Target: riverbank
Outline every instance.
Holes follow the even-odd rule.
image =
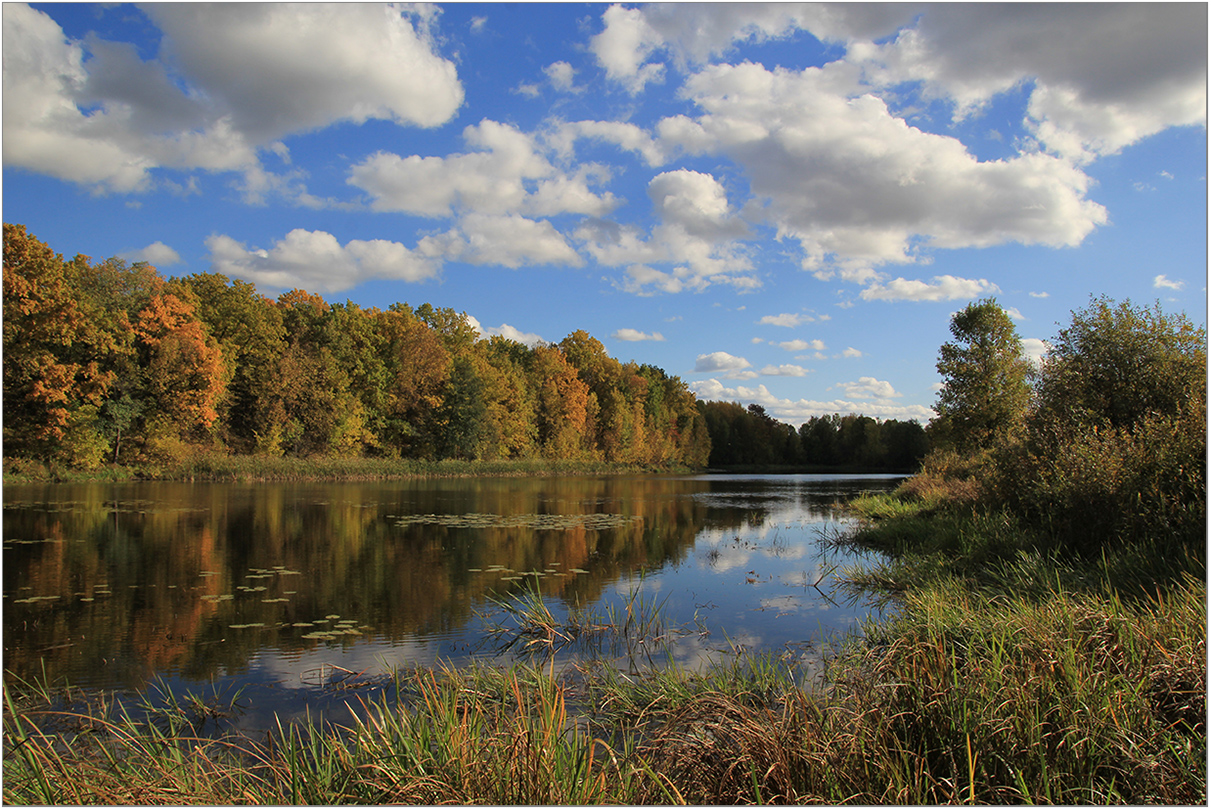
[[[490,476],[592,475],[691,472],[688,468],[678,466],[656,467],[599,461],[535,459],[488,461],[363,458],[312,458],[199,454],[181,462],[163,465],[104,465],[93,470],[80,470],[17,459],[4,459],[3,482],[8,483],[173,481],[252,482],[288,481],[370,481],[415,478],[440,478]]]
[[[117,708],[116,702],[45,684],[8,692],[5,709],[5,802],[13,804],[386,804],[742,804],[775,802],[856,804],[1056,803],[1061,804],[1206,804],[1206,561],[1122,545],[1091,561],[1040,551],[1039,537],[1007,516],[903,494],[859,500],[862,529],[832,541],[886,549],[890,560],[868,574],[848,573],[853,592],[897,599],[896,619],[857,633],[829,659],[825,681],[806,691],[793,659],[775,654],[744,655],[700,673],[671,667],[627,674],[595,661],[560,671],[535,664],[394,672],[390,699],[372,697],[355,674],[335,685],[356,700],[358,716],[337,726],[316,723],[281,727],[266,737],[217,739],[203,727],[239,710],[239,700],[185,695],[163,702],[147,723]],[[519,626],[523,642],[586,631],[587,625],[561,626],[531,611]]]

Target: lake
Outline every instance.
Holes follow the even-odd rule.
[[[396,668],[551,653],[553,645],[516,643],[503,653],[513,615],[505,607],[535,589],[556,617],[578,609],[601,624],[635,606],[659,607],[665,626],[620,645],[567,644],[553,654],[561,662],[596,654],[633,668],[637,657],[695,667],[744,651],[774,651],[810,664],[828,640],[856,628],[877,608],[844,600],[834,590],[837,566],[868,564],[868,559],[828,548],[822,539],[849,524],[837,505],[861,492],[891,489],[902,475],[741,475],[707,474],[439,479],[360,483],[170,483],[7,485],[3,492],[3,616],[5,681],[46,677],[75,686],[121,690],[189,689],[216,694],[240,688],[252,717],[294,716],[331,697],[331,683],[353,676],[368,680]]]

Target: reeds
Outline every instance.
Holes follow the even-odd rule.
[[[51,731],[49,717],[6,697],[4,801],[13,804],[206,804],[487,803],[494,804],[1007,803],[1205,803],[1205,583],[1193,577],[1146,605],[1060,592],[1045,605],[968,593],[960,586],[913,595],[903,615],[829,663],[830,686],[821,692],[802,690],[790,656],[745,656],[697,674],[666,666],[635,676],[601,662],[557,672],[552,662],[395,673],[397,699],[356,697],[351,721],[278,726],[265,740],[199,738],[186,721],[170,727],[123,713],[73,713]],[[193,700],[159,701],[188,715]]]
[[[318,481],[322,480],[367,481],[415,478],[617,474],[654,471],[653,467],[601,461],[533,458],[501,460],[440,460],[357,457],[282,457],[198,452],[171,464],[123,466],[106,465],[93,470],[78,470],[16,459],[4,459],[4,478],[9,484],[45,481],[90,481],[172,480],[191,481]],[[682,471],[683,467],[672,465],[658,469],[665,472]]]

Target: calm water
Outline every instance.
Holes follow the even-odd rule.
[[[671,476],[470,479],[331,484],[66,484],[4,487],[3,529],[4,668],[6,680],[45,675],[74,685],[135,690],[159,683],[215,691],[247,685],[253,705],[288,714],[299,711],[333,675],[348,671],[370,676],[401,667],[495,657],[500,645],[484,633],[508,618],[490,599],[509,598],[536,584],[553,611],[562,616],[573,605],[602,614],[621,607],[636,590],[648,604],[659,603],[674,633],[673,656],[691,667],[742,649],[788,651],[809,659],[822,641],[861,622],[872,609],[847,603],[832,593],[834,566],[863,561],[821,549],[820,535],[845,525],[835,505],[861,491],[890,489],[900,478],[888,476]]]

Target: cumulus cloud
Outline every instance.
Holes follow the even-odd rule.
[[[588,187],[596,176],[596,166],[584,166],[571,175],[560,171],[544,156],[534,137],[513,126],[486,119],[463,130],[463,139],[476,150],[442,157],[413,155],[406,157],[381,151],[353,166],[347,182],[371,194],[373,210],[403,212],[430,217],[450,217],[457,211],[471,211],[483,214],[517,214],[547,216],[570,212],[600,217],[618,205],[612,194],[597,194]]]
[[[435,277],[440,269],[440,263],[399,243],[382,240],[353,240],[342,246],[331,233],[294,229],[268,249],[249,248],[229,236],[215,234],[206,240],[212,271],[249,281],[261,287],[283,290],[297,287],[320,293],[331,293],[347,289],[371,278],[384,278],[415,282]]]
[[[543,71],[553,88],[562,92],[573,92],[577,90],[574,86],[575,69],[567,61],[558,61],[547,66]]]
[[[883,280],[880,265],[920,261],[925,250],[991,246],[1010,242],[1055,247],[1079,245],[1093,229],[1108,222],[1106,209],[1088,198],[1091,182],[1082,165],[1171,126],[1205,125],[1207,45],[1205,10],[1196,4],[950,5],[657,4],[638,8],[610,7],[601,17],[603,29],[589,44],[608,77],[637,92],[676,69],[687,74],[681,93],[699,107],[698,113],[665,118],[649,133],[615,131],[615,143],[642,153],[652,166],[674,154],[728,156],[745,170],[756,204],[779,235],[801,241],[804,266],[826,279],[836,275],[860,285]],[[925,99],[948,101],[957,119],[973,114],[998,94],[1025,86],[1029,94],[1024,124],[1036,139],[1015,156],[993,161],[976,160],[956,139],[912,128],[889,108],[906,82],[921,85]],[[825,66],[797,72],[750,64],[716,64],[736,43],[789,36],[801,30],[845,46],[845,56]]]
[[[1166,275],[1160,274],[1155,277],[1153,281],[1153,286],[1158,289],[1162,289],[1181,290],[1184,286],[1186,282],[1179,280],[1169,280]]]
[[[995,95],[1031,81],[1027,123],[1048,150],[1081,162],[1112,152],[1171,126],[1206,124],[1207,21],[1205,8],[1180,4],[1115,3],[1008,6],[987,4],[964,4],[947,7],[943,13],[928,13],[881,48],[865,45],[849,57],[863,60],[867,78],[887,87],[910,81],[923,81],[928,94],[953,100],[956,118],[982,108]]]
[[[1024,85],[1031,87],[1026,122],[1047,149],[1078,161],[1115,151],[1170,126],[1204,125],[1206,116],[1207,29],[1205,9],[1195,4],[1048,4],[1010,5],[971,3],[940,7],[908,4],[656,4],[635,10],[612,6],[602,17],[603,29],[589,45],[609,77],[635,92],[665,75],[668,62],[681,71],[725,55],[734,43],[784,37],[801,30],[847,47],[842,63],[855,81],[885,92],[909,82],[921,82],[927,96],[950,101],[956,118],[966,117],[984,106],[996,95]]]
[[[464,99],[454,64],[436,54],[428,29],[436,12],[435,7],[396,7],[369,4],[251,4],[152,4],[147,11],[166,35],[166,53],[209,94],[224,101],[237,127],[257,140],[278,138],[285,134],[325,126],[340,119],[361,123],[372,118],[430,127],[449,121]]]
[[[794,340],[774,343],[773,344],[787,351],[803,351],[809,349],[819,352],[824,351],[826,347],[823,341],[819,340],[806,341],[801,339]]]
[[[862,299],[896,301],[902,300],[919,301],[939,301],[972,298],[999,292],[998,286],[984,279],[974,280],[944,275],[934,277],[929,284],[923,281],[900,278],[884,283],[876,283],[861,291]]]
[[[122,255],[126,260],[133,262],[145,262],[156,267],[166,267],[181,263],[181,258],[177,251],[160,241],[157,241],[141,249]]]
[[[777,397],[764,385],[759,385],[754,388],[744,386],[726,387],[715,378],[690,383],[689,387],[700,399],[718,401],[735,401],[744,404],[759,404],[777,419],[796,425],[801,424],[813,416],[821,416],[836,413],[861,413],[875,418],[905,420],[915,419],[927,421],[935,416],[934,411],[928,407],[913,405],[899,405],[883,400],[855,400],[837,399],[826,401],[802,399],[795,400]]]
[[[724,187],[712,175],[688,170],[659,173],[649,184],[649,195],[658,221],[647,235],[637,228],[604,221],[586,222],[576,233],[586,249],[602,266],[626,266],[627,279],[622,286],[630,292],[644,293],[654,288],[664,292],[700,290],[714,284],[729,284],[741,289],[760,287],[760,280],[753,275],[751,261],[737,238],[747,233],[747,226],[736,215],[729,203]],[[655,265],[674,265],[666,270]]]
[[[603,30],[591,39],[590,48],[609,78],[620,83],[633,93],[641,92],[648,83],[661,81],[666,73],[665,58],[681,69],[725,55],[735,43],[745,41],[759,42],[788,36],[798,30],[810,30],[822,39],[842,41],[855,37],[879,38],[892,34],[902,25],[910,22],[915,11],[911,6],[888,4],[743,4],[722,3],[716,4],[656,4],[630,9],[612,5],[602,16]]]
[[[855,358],[862,357],[863,353],[857,349],[852,347],[848,347],[841,353],[840,357],[845,358]]]
[[[550,222],[532,220],[515,214],[503,216],[479,214],[470,214],[462,218],[457,228],[437,237],[425,237],[419,245],[426,253],[451,261],[461,261],[479,265],[498,265],[514,269],[531,265],[552,265],[580,266],[584,261]]]
[[[890,382],[879,380],[873,377],[863,376],[856,382],[847,382],[839,384],[847,397],[858,399],[874,398],[881,399],[896,398],[903,395],[896,391]]]
[[[751,363],[744,358],[731,355],[725,352],[719,351],[711,353],[699,355],[696,360],[694,373],[734,373],[751,367]]]
[[[152,187],[151,171],[162,168],[247,171],[259,165],[258,153],[286,135],[321,128],[338,121],[362,122],[374,118],[410,125],[435,126],[448,120],[463,102],[463,91],[453,63],[437,55],[428,29],[433,11],[367,5],[243,4],[156,4],[143,8],[164,34],[161,59],[144,62],[132,46],[91,37],[71,41],[50,17],[23,4],[7,4],[4,15],[4,162],[106,191],[137,192]]]
[[[759,373],[763,376],[780,376],[801,377],[806,375],[810,370],[798,365],[792,364],[783,364],[776,366],[772,365],[768,365],[761,369]]]
[[[1050,349],[1050,344],[1043,340],[1035,338],[1024,338],[1020,341],[1027,359],[1034,363],[1038,364]]]
[[[492,337],[497,336],[518,342],[533,348],[544,342],[540,336],[534,333],[525,333],[508,324],[493,328],[484,328],[477,319],[467,315],[467,320],[481,337]]]
[[[657,332],[650,334],[630,328],[623,328],[613,332],[612,337],[616,339],[629,342],[646,341],[664,341],[665,339],[661,333]]]
[[[804,249],[803,266],[827,279],[840,270],[855,282],[870,279],[879,264],[916,262],[922,248],[986,247],[1007,242],[1061,246],[1078,245],[1093,228],[1107,220],[1105,208],[1084,198],[1091,179],[1066,160],[1040,153],[1024,154],[1005,160],[979,162],[957,139],[916,130],[891,113],[883,100],[869,93],[856,94],[834,65],[795,72],[748,63],[708,66],[687,79],[684,92],[704,112],[695,122],[699,150],[729,156],[744,168],[763,214],[782,236],[796,238]]]

